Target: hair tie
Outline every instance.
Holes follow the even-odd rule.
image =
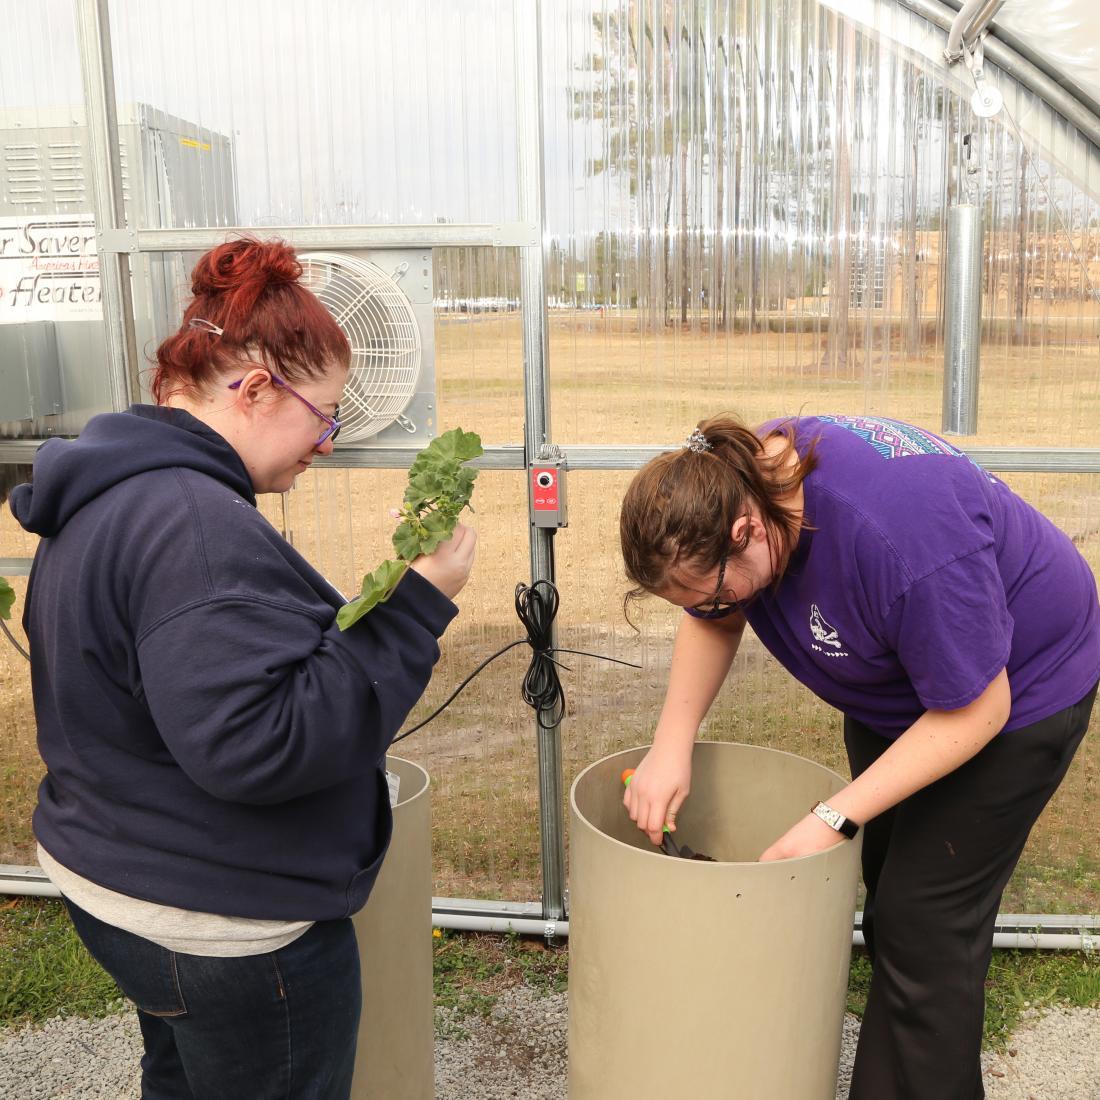
[[[700,429],[697,427],[680,447],[688,449],[693,453],[700,454],[712,450],[712,445]]]

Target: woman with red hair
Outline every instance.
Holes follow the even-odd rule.
[[[143,1098],[345,1098],[350,1092],[360,1005],[358,957],[350,916],[365,904],[390,838],[392,822],[384,769],[387,746],[429,681],[443,635],[472,566],[477,536],[464,525],[432,555],[415,560],[391,597],[344,633],[334,623],[343,599],[256,510],[256,495],[286,491],[317,456],[331,454],[350,357],[347,339],[317,298],[303,284],[295,253],[283,243],[238,239],[201,257],[181,327],[160,346],[151,389],[157,403],[93,418],[77,440],[49,440],[36,454],[33,482],[13,490],[10,507],[24,527],[40,536],[25,608],[40,751],[47,767],[33,821],[41,864],[58,886],[83,942],[136,1005],[144,1041]]]

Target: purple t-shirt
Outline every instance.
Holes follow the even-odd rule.
[[[743,608],[751,627],[778,661],[822,699],[885,736],[897,737],[927,709],[956,710],[977,698],[1002,668],[1007,668],[1013,703],[1006,730],[1027,726],[1079,701],[1100,678],[1100,605],[1092,571],[1065,533],[949,443],[926,431],[897,421],[868,417],[820,416],[768,422],[757,431],[762,437],[780,424],[791,423],[800,454],[816,439],[817,468],[804,479],[806,529],[778,587],[764,591]]]

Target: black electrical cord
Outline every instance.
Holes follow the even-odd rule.
[[[7,637],[10,642],[18,651],[25,658],[29,661],[30,657],[29,653],[22,646],[10,630],[4,621],[0,619],[0,629]]]
[[[410,729],[401,733],[393,739],[395,743],[414,733],[437,717],[486,666],[516,646],[529,644],[533,652],[522,686],[523,700],[535,710],[537,723],[543,729],[551,729],[560,723],[565,714],[566,705],[564,692],[557,672],[558,667],[571,671],[568,667],[555,660],[553,654],[566,653],[592,657],[637,668],[642,666],[608,656],[551,646],[552,628],[560,603],[558,590],[552,582],[541,579],[530,586],[520,583],[516,586],[515,599],[516,613],[526,630],[526,636],[510,643],[479,664],[432,714]]]

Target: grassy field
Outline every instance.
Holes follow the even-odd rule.
[[[936,428],[940,415],[942,355],[932,344],[920,357],[904,357],[889,333],[861,332],[840,365],[821,332],[647,332],[630,313],[551,315],[554,438],[561,443],[679,443],[703,414],[732,408],[751,421],[797,410],[888,414]],[[529,900],[539,895],[536,747],[533,718],[518,694],[527,659],[521,646],[490,666],[439,719],[400,745],[397,752],[424,765],[432,775],[436,894]],[[565,785],[587,764],[611,752],[648,741],[662,698],[677,612],[652,600],[640,609],[636,631],[622,618],[624,579],[617,541],[618,504],[631,472],[573,471],[569,476],[570,526],[556,537],[560,645],[638,662],[641,671],[579,657],[564,660],[568,715],[561,729]],[[981,434],[966,442],[984,446],[1093,446],[1100,423],[1100,380],[1095,345],[1073,343],[1054,326],[1036,331],[1024,347],[993,340],[983,350]],[[411,720],[428,715],[479,661],[521,634],[512,604],[515,584],[529,579],[525,485],[520,473],[485,471],[474,494],[480,542],[476,573],[459,600],[462,613],[446,636],[437,675]],[[355,592],[362,573],[390,555],[388,508],[400,499],[405,475],[399,471],[320,470],[304,475],[288,497],[265,499],[263,509],[340,589]],[[1034,833],[1002,909],[1013,912],[1100,912],[1100,862],[1095,824],[1100,808],[1100,749],[1094,730]],[[514,314],[443,320],[437,327],[439,426],[476,430],[489,445],[521,441],[523,414],[520,325]],[[750,638],[704,729],[704,737],[781,747],[846,772],[838,716],[808,695]],[[0,862],[23,863],[33,859],[29,820],[41,767],[35,751],[27,664],[0,638]],[[1005,475],[1005,480],[1071,535],[1096,571],[1100,568],[1100,475],[1028,475]],[[34,547],[5,512],[0,518],[0,557],[32,554]],[[25,582],[12,579],[21,601]]]

